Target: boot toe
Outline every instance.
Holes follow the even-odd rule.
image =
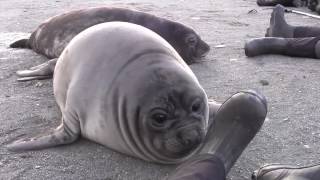
[[[261,94],[254,90],[243,90],[245,91],[241,91],[232,96],[232,98],[233,100],[238,102],[238,108],[243,109],[241,112],[248,113],[246,112],[250,112],[252,113],[247,114],[252,116],[251,118],[253,118],[253,116],[259,115],[265,115],[267,112],[267,101],[264,95]]]
[[[265,44],[260,42],[264,42],[260,40],[262,39],[260,38],[255,38],[247,41],[246,42],[244,47],[245,53],[245,55],[248,57],[252,57],[257,56],[261,54],[261,47]]]
[[[245,54],[247,57],[251,57],[255,56],[254,49],[253,45],[252,47],[252,42],[251,41],[247,41],[245,44],[244,51],[245,49]]]
[[[289,174],[288,171],[288,170],[293,169],[297,169],[297,167],[287,165],[277,164],[266,164],[253,172],[252,175],[252,180],[271,180],[276,179],[280,177],[284,178],[285,177]]]
[[[245,91],[240,91],[240,92],[248,95],[251,96],[255,97],[259,101],[263,104],[265,109],[267,110],[267,102],[266,98],[263,94],[256,92],[258,91],[252,90],[243,90]]]

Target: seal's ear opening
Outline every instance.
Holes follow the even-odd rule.
[[[204,101],[202,99],[198,98],[197,98],[193,101],[191,101],[193,102],[189,104],[189,111],[191,115],[194,115],[203,114],[203,113],[205,110],[206,105]]]

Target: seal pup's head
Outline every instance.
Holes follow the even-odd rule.
[[[136,105],[130,105],[135,107],[134,111],[136,124],[131,123],[130,127],[135,126],[136,137],[140,137],[138,142],[134,143],[142,147],[144,156],[157,162],[172,163],[176,163],[192,154],[203,141],[206,133],[208,121],[208,106],[207,97],[203,89],[194,75],[189,68],[185,64],[178,61],[169,61],[164,58],[171,58],[167,55],[158,54],[158,55],[153,54],[142,57],[146,60],[140,60],[132,64],[129,71],[136,69],[135,66],[140,67],[139,62],[149,61],[147,68],[142,71],[133,73],[130,77],[131,81],[126,84],[127,90],[126,94],[130,94],[130,102],[125,102],[127,104],[136,102]]]
[[[189,154],[195,149],[196,149],[203,140],[205,136],[208,112],[207,97],[203,90],[196,81],[185,73],[178,68],[170,68],[157,68],[151,77],[155,82],[158,81],[157,85],[153,86],[155,94],[150,98],[149,105],[145,107],[146,112],[143,118],[146,126],[142,128],[147,132],[154,149],[159,153],[171,158],[180,158]]]
[[[210,46],[200,38],[200,36],[195,33],[188,33],[184,38],[184,40],[187,45],[187,47],[189,50],[187,54],[182,56],[187,56],[192,62],[196,62],[196,60],[200,59],[206,56],[208,53],[210,49]]]
[[[170,158],[181,158],[188,155],[199,146],[204,139],[207,125],[206,118],[208,110],[206,96],[200,91],[196,91],[195,88],[185,87],[187,86],[172,85],[172,87],[166,88],[159,88],[158,93],[154,95],[150,103],[146,108],[147,113],[144,114],[143,120],[145,125],[144,130],[148,135],[146,141],[150,141],[154,149],[159,153]]]
[[[206,56],[210,50],[210,46],[204,41],[201,38],[193,29],[178,22],[170,21],[166,21],[166,25],[167,24],[165,29],[158,30],[157,33],[159,34],[170,43],[179,54],[182,58],[187,64],[191,64],[197,62],[202,58]]]
[[[193,30],[190,28],[186,27],[184,28],[177,28],[175,33],[174,42],[170,42],[180,55],[186,62],[187,64],[191,64],[196,62],[207,55],[210,50],[210,46],[200,38],[200,36]]]

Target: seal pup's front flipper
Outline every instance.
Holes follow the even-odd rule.
[[[40,76],[28,77],[18,78],[17,81],[21,82],[35,80],[41,80],[48,79],[52,78],[51,74],[50,76]]]
[[[11,48],[26,48],[31,49],[29,42],[29,39],[22,39],[18,40],[9,45]]]
[[[19,151],[38,150],[47,148],[71,143],[78,139],[78,138],[80,134],[80,127],[75,126],[69,127],[67,124],[63,123],[52,132],[50,134],[31,138],[27,138],[18,140],[6,146],[8,150],[17,152]]]
[[[18,81],[23,81],[36,80],[47,79],[52,77],[58,57],[49,61],[31,68],[28,70],[20,70],[16,72],[19,77],[23,77],[21,78],[19,78]]]

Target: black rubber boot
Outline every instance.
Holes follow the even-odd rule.
[[[251,57],[252,57],[265,54],[284,54],[287,43],[286,39],[282,38],[268,37],[264,38],[256,38],[246,42],[245,45],[245,52],[246,56]]]
[[[309,2],[308,1],[310,0],[293,0],[292,4],[293,4],[294,7],[308,7]]]
[[[267,165],[262,167],[255,171],[252,175],[252,180],[319,180],[320,176],[320,165],[316,165],[307,167],[296,167],[285,165],[279,165],[273,164],[275,165]]]
[[[249,57],[251,57],[266,54],[277,54],[290,56],[294,57],[298,57],[317,58],[315,47],[318,42],[320,39],[320,37],[298,38],[283,38],[269,37],[267,38],[259,38],[248,41],[245,45],[245,54]]]
[[[320,4],[318,3],[315,10],[319,15],[320,13]]]
[[[188,160],[182,164],[177,167],[169,176],[167,180],[218,180],[225,180],[226,176],[223,162],[217,157],[213,155],[209,154],[202,154],[194,157]]]
[[[285,12],[286,8],[283,6],[279,4],[275,6],[271,14],[269,27],[267,29],[265,36],[268,37],[276,37],[289,38],[293,38],[294,31],[294,27],[290,25],[286,22],[285,16]]]
[[[310,26],[295,26],[293,31],[293,38],[297,38],[312,37],[319,37],[320,35],[320,27]]]
[[[277,4],[279,5],[276,5],[271,14],[270,23],[269,27],[267,28],[266,37],[273,37],[294,38],[315,37],[316,37],[320,36],[320,27],[312,26],[293,26],[287,23],[285,18],[285,14],[286,8],[281,5]],[[319,5],[313,6],[311,6],[315,8],[315,11],[319,10],[320,11]]]
[[[257,4],[260,6],[277,6],[275,5],[280,4],[284,6],[295,6],[296,3],[293,2],[297,0],[257,0]]]
[[[226,174],[228,173],[231,167],[232,167],[243,151],[259,130],[261,127],[266,117],[267,111],[267,104],[266,100],[264,96],[254,91],[243,91],[238,93],[237,93],[232,96],[222,104],[215,117],[213,123],[210,127],[207,134],[203,147],[200,153],[204,154],[207,153],[212,154],[217,157],[223,162],[225,169]]]
[[[308,6],[307,4],[308,9],[310,9],[312,11],[316,11],[316,7],[318,6],[318,0],[309,0],[308,2]]]

